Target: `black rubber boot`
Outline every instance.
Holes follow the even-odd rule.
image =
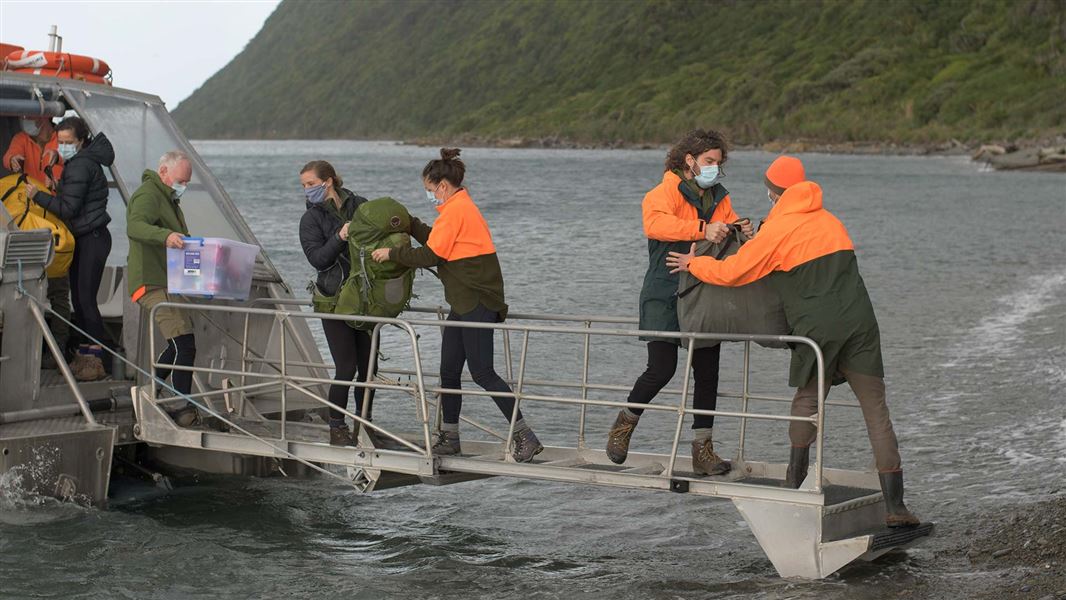
[[[907,509],[903,502],[904,488],[903,484],[902,471],[879,473],[879,477],[886,508],[886,525],[891,528],[902,527],[913,527],[920,524],[920,520]]]
[[[790,457],[783,486],[793,489],[798,489],[805,479],[808,473],[809,465],[809,446],[807,447],[791,447]]]

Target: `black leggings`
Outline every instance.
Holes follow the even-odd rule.
[[[673,342],[653,341],[648,343],[648,367],[635,383],[628,397],[628,403],[648,404],[672,378],[677,368],[679,346]],[[695,382],[693,405],[696,410],[716,410],[720,352],[721,344],[712,347],[696,349],[693,354],[692,366]],[[694,415],[693,429],[713,427],[714,416]],[[632,412],[639,415],[643,413],[643,409],[629,408]]]
[[[196,353],[195,340],[193,334],[184,334],[167,340],[167,345],[157,359],[157,363],[191,367],[194,363]],[[187,395],[191,393],[192,385],[192,372],[184,370],[174,370],[161,367],[156,367],[155,376],[163,381],[173,373],[173,387],[179,393]]]
[[[488,392],[511,392],[511,388],[494,370],[494,330],[454,327],[445,327],[442,336],[440,376],[442,388],[461,389],[461,378],[463,366],[467,364],[474,382]],[[498,323],[498,313],[479,304],[473,311],[460,316],[453,311],[448,315],[447,320],[452,321]],[[458,424],[462,405],[462,396],[458,394],[442,394],[443,422],[450,424]],[[495,403],[509,422],[515,405],[514,398],[493,395]],[[518,421],[523,418],[520,411],[517,416]]]
[[[365,331],[353,329],[343,321],[323,319],[322,324],[327,342],[335,367],[335,380],[365,382],[369,371],[371,343],[370,335]],[[343,409],[347,409],[349,392],[354,388],[344,385],[332,384],[328,396],[330,403]],[[370,421],[372,414],[373,389],[371,390],[366,415],[362,415],[362,406],[365,388],[355,388],[355,412]],[[331,419],[339,420],[346,417],[341,411],[331,408],[329,413]]]
[[[106,227],[100,227],[92,231],[75,238],[75,248],[69,274],[74,317],[74,322],[89,335],[103,343],[110,345],[111,341],[104,327],[103,319],[98,306],[97,297],[107,258],[111,250],[112,242],[111,234]]]

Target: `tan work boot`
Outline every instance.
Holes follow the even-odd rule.
[[[731,469],[731,464],[723,459],[715,453],[712,439],[708,438],[703,440],[693,440],[691,453],[693,470],[696,474],[713,476],[727,474]]]
[[[606,453],[609,459],[616,464],[623,464],[627,458],[630,440],[635,429],[639,421],[639,416],[629,416],[625,410],[621,410],[618,415],[608,434],[608,439],[606,447]]]
[[[106,372],[101,359],[97,356],[89,354],[77,354],[71,365],[71,369],[76,380],[86,382],[100,380],[106,378]]]

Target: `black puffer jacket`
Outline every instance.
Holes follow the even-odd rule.
[[[89,233],[96,229],[107,225],[111,219],[107,212],[108,184],[103,168],[111,166],[114,162],[115,154],[111,143],[103,133],[98,133],[79,151],[65,163],[56,196],[39,193],[33,198],[36,203],[55,214],[64,222],[76,237]]]
[[[321,293],[327,296],[335,295],[350,272],[350,260],[347,241],[341,240],[338,234],[343,225],[350,221],[359,205],[368,200],[342,187],[341,193],[343,201],[339,211],[329,199],[318,205],[307,204],[307,209],[301,218],[299,233],[302,248],[309,262],[318,272],[316,283]]]

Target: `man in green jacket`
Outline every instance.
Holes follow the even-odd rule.
[[[146,169],[142,176],[142,185],[132,194],[127,209],[127,234],[129,241],[127,276],[132,300],[148,311],[160,303],[179,301],[167,293],[167,248],[183,248],[183,238],[190,234],[179,201],[192,175],[191,164],[186,154],[180,151],[170,151],[160,158],[158,172]],[[191,318],[187,312],[173,307],[162,307],[155,312],[155,323],[168,344],[157,359],[158,363],[192,367],[194,363],[196,351]],[[168,412],[179,427],[187,427],[199,421],[199,412],[187,401],[182,407]],[[192,375],[191,371],[175,370],[173,374],[173,386],[179,393],[187,395],[191,392]],[[159,368],[154,372],[157,378],[165,381],[173,369]]]

